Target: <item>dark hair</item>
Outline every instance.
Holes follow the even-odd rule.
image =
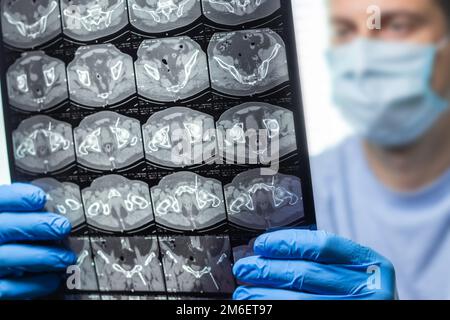
[[[437,0],[439,5],[440,5],[442,9],[444,14],[446,15],[448,21],[448,23],[450,29],[450,1],[448,0]]]

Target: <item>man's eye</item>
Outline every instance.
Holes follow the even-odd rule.
[[[412,31],[413,27],[411,23],[404,21],[391,21],[385,28],[381,28],[388,32],[391,32],[400,35],[404,35],[409,33]]]
[[[339,27],[335,27],[333,30],[333,38],[338,42],[343,42],[349,40],[354,34],[353,30],[351,28],[343,26]]]

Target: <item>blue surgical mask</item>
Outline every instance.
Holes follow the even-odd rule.
[[[388,147],[396,147],[403,146],[413,143],[426,133],[436,122],[449,106],[449,102],[432,90],[431,84],[436,56],[442,45],[446,44],[447,40],[440,45],[420,45],[380,41],[360,38],[349,44],[333,48],[327,53],[332,72],[333,90],[334,101],[348,121],[360,135],[377,145]]]

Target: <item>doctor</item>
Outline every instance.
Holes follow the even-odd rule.
[[[258,238],[254,248],[257,256],[240,260],[234,267],[236,278],[249,285],[237,288],[234,299],[390,299],[398,297],[402,299],[450,299],[450,278],[448,274],[450,259],[450,2],[446,0],[330,0],[331,20],[334,32],[333,45],[328,55],[331,68],[336,106],[359,134],[312,161],[315,198],[319,230],[324,230],[316,232],[292,230],[269,233]],[[381,30],[371,30],[367,25],[367,10],[373,4],[381,9]]]

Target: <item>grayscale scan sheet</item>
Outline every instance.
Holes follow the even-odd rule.
[[[291,1],[281,0],[1,0],[1,86],[11,177],[13,182],[29,182],[42,188],[47,194],[46,210],[66,216],[72,223],[72,233],[67,242],[60,244],[70,247],[78,256],[77,265],[66,272],[68,278],[57,297],[65,299],[229,299],[238,284],[232,274],[233,262],[252,254],[252,243],[257,236],[267,231],[283,228],[315,228],[315,218],[296,47],[292,14]]]

